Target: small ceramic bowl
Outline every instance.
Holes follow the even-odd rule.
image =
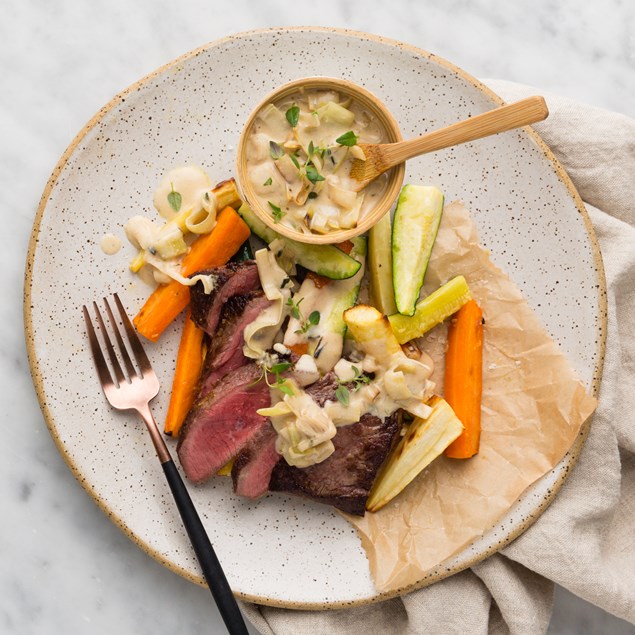
[[[283,85],[265,97],[255,108],[245,123],[237,148],[237,177],[243,198],[262,221],[277,233],[300,242],[316,244],[339,243],[366,232],[390,209],[398,195],[404,179],[405,164],[399,165],[389,171],[386,188],[373,207],[360,220],[355,227],[349,229],[335,230],[326,234],[305,233],[275,222],[269,210],[261,204],[252,187],[248,172],[246,147],[256,118],[263,108],[271,103],[276,103],[301,89],[309,91],[316,90],[333,90],[350,97],[370,111],[386,132],[386,142],[395,142],[403,140],[397,122],[383,103],[369,91],[347,80],[325,77],[309,77],[296,80]]]

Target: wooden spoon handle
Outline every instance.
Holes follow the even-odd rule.
[[[511,104],[500,107],[424,135],[415,139],[384,145],[384,159],[391,166],[399,164],[413,157],[520,127],[544,120],[548,115],[548,108],[543,98],[539,96],[532,96]]]

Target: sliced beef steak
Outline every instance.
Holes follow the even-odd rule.
[[[244,342],[243,334],[245,327],[255,319],[270,303],[262,291],[257,291],[246,294],[234,296],[227,301],[222,309],[220,323],[211,341],[200,383],[199,394],[199,400],[208,394],[218,381],[228,373],[246,364],[251,361],[244,357],[242,350]]]
[[[213,337],[220,321],[222,309],[231,297],[249,294],[260,289],[260,284],[257,266],[254,260],[250,260],[237,263],[228,263],[223,266],[199,272],[206,274],[213,274],[215,278],[215,286],[211,293],[205,294],[202,283],[198,283],[190,288],[190,303],[192,314],[192,318],[199,327]]]
[[[383,420],[366,412],[357,423],[339,427],[333,441],[336,450],[323,462],[304,468],[291,467],[283,459],[276,464],[271,475],[269,490],[298,494],[323,503],[332,505],[341,510],[356,515],[364,515],[366,502],[379,468],[386,458],[400,427],[401,413],[397,412]],[[321,406],[329,399],[334,400],[337,386],[333,374],[330,373],[306,389]]]
[[[277,433],[269,422],[257,434],[237,456],[233,465],[231,474],[235,493],[250,498],[258,498],[268,491],[272,471],[281,458],[275,448]]]
[[[227,374],[215,385],[210,393],[195,404],[188,414],[179,437],[177,452],[182,466],[188,478],[195,482],[202,482],[214,474],[232,458],[236,456],[265,425],[270,425],[268,419],[257,414],[255,410],[270,406],[269,388],[264,381],[258,381],[261,375],[261,370],[256,364],[250,363]]]

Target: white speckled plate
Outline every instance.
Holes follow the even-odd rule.
[[[350,78],[381,97],[396,117],[406,138],[459,120],[501,104],[499,98],[453,65],[418,49],[365,34],[316,28],[250,32],[212,43],[165,66],[114,98],[79,133],[56,167],[42,197],[31,239],[25,286],[25,321],[31,368],[45,418],[69,467],[108,516],[146,551],[183,576],[201,583],[201,576],[143,425],[130,415],[115,412],[105,403],[85,340],[80,305],[118,290],[131,313],[140,307],[149,290],[127,271],[128,251],[115,258],[102,255],[97,242],[107,230],[122,235],[122,225],[133,213],[150,212],[153,189],[166,169],[184,163],[200,164],[218,181],[233,173],[235,148],[243,121],[261,97],[282,83],[304,76],[321,75]],[[447,200],[462,198],[475,217],[483,243],[491,249],[493,260],[511,275],[588,386],[597,392],[602,364],[605,327],[604,277],[598,250],[584,207],[564,172],[536,134],[527,128],[411,161],[407,167],[406,181],[433,182],[445,192]],[[233,496],[229,479],[218,478],[190,490],[236,594],[265,604],[311,608],[335,607],[381,600],[370,579],[366,558],[353,528],[329,508],[291,497],[273,494],[254,504]],[[502,523],[450,562],[444,563],[415,586],[422,586],[460,570],[494,552],[529,526],[559,489],[584,440],[585,433],[560,465],[525,494]],[[148,352],[165,388],[153,405],[156,417],[163,420],[181,324],[177,324]]]

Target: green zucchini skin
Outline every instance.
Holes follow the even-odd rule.
[[[242,262],[253,259],[254,255],[249,242],[248,238],[241,246],[231,259],[231,261],[237,263]]]
[[[383,313],[387,315],[397,312],[394,296],[391,244],[392,240],[392,227],[390,214],[386,213],[369,231],[368,238],[368,255],[367,259],[370,287],[370,295],[373,305]]]
[[[402,188],[394,215],[392,235],[392,249],[393,281],[397,311],[402,315],[411,316],[415,314],[415,307],[424,279],[431,252],[435,241],[442,215],[444,199],[442,192],[435,187],[408,184]]]
[[[423,335],[429,330],[452,315],[471,299],[471,292],[463,275],[459,275],[444,284],[428,296],[419,301],[416,306],[416,310],[412,318],[398,313],[388,316],[388,320],[399,343],[404,344]]]
[[[367,239],[361,235],[352,239],[353,244],[353,248],[350,253],[351,257],[355,258],[362,266],[355,276],[348,279],[344,282],[338,283],[337,288],[339,292],[332,309],[325,322],[327,328],[331,331],[344,335],[347,328],[343,316],[344,311],[353,306],[356,302],[359,295],[361,283],[364,271],[364,263],[367,251]]]
[[[256,216],[246,203],[237,210],[252,232],[268,244],[277,238],[284,241],[288,253],[296,262],[307,269],[325,277],[336,280],[348,279],[355,275],[361,267],[361,263],[348,255],[334,245],[317,245],[301,243],[280,235],[271,229]]]

